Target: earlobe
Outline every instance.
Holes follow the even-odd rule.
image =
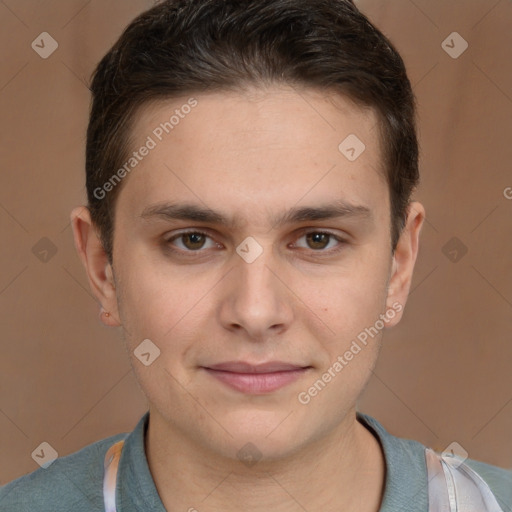
[[[102,306],[100,309],[99,316],[100,320],[104,325],[109,326],[116,327],[114,326],[119,326],[120,324],[119,320],[115,319],[110,312],[106,311]]]
[[[73,231],[75,246],[79,256],[86,270],[90,287],[102,308],[100,315],[101,320],[105,325],[112,326],[116,326],[121,325],[118,313],[117,298],[113,271],[98,234],[96,228],[92,222],[90,213],[88,208],[82,206],[74,209],[71,214],[71,222]],[[108,312],[108,317],[103,313]]]

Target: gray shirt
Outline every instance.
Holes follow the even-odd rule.
[[[92,444],[70,455],[58,458],[46,469],[40,468],[29,474],[19,478],[0,488],[0,512],[104,512],[103,489],[104,457],[109,447],[117,441],[125,439],[119,466],[119,475],[117,483],[117,512],[166,512],[156,489],[145,454],[144,441],[150,412],[146,412],[131,433],[118,434]],[[357,418],[379,441],[383,449],[386,461],[386,475],[384,496],[380,512],[428,512],[428,503],[427,473],[425,457],[425,446],[415,441],[391,436],[378,421],[367,415],[357,412]],[[486,481],[504,512],[512,512],[512,470],[507,470],[472,460],[465,462]],[[202,497],[198,497],[197,502],[189,505],[200,512]]]

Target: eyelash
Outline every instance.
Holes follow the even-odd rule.
[[[201,248],[197,250],[183,249],[177,249],[172,246],[172,242],[184,236],[194,234],[201,235],[213,240],[209,234],[200,230],[191,230],[187,231],[181,232],[165,240],[165,246],[167,250],[189,257],[201,257],[207,249]],[[302,238],[310,234],[322,234],[330,236],[328,243],[329,244],[333,238],[339,243],[338,247],[329,249],[316,249],[299,248],[321,257],[324,256],[330,256],[342,250],[344,246],[348,244],[348,242],[331,232],[322,230],[310,230],[308,231],[302,232],[298,239]]]

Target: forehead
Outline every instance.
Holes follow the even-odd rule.
[[[129,206],[131,214],[139,216],[148,205],[179,200],[227,209],[232,213],[252,215],[253,219],[262,219],[270,213],[279,214],[285,205],[308,204],[343,199],[351,203],[366,204],[384,215],[387,208],[387,185],[385,180],[377,117],[371,109],[362,109],[344,97],[309,89],[296,90],[290,87],[275,87],[264,89],[249,89],[243,92],[216,92],[157,101],[142,107],[134,120],[131,136],[131,149],[135,151],[146,146],[151,148],[142,158],[139,153],[136,167],[128,176],[118,199],[119,207]]]

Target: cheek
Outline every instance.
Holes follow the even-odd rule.
[[[121,298],[119,310],[124,329],[124,341],[128,351],[133,370],[140,385],[150,402],[162,403],[174,397],[175,409],[180,389],[179,382],[186,386],[189,376],[183,364],[190,346],[190,340],[193,339],[194,325],[197,327],[201,312],[196,299],[178,286],[175,280],[168,282],[157,277],[151,272],[144,272],[144,266],[139,260],[135,273],[128,270],[123,276],[118,292]],[[172,404],[163,404],[164,409]],[[151,354],[144,360],[145,353]]]
[[[162,286],[162,282],[158,283],[153,281],[150,276],[145,274],[140,265],[136,274],[125,273],[118,291],[120,298],[120,314],[123,325],[130,335],[141,335],[145,337],[154,337],[161,332],[165,324],[172,325],[175,309],[173,303],[174,297]]]
[[[386,300],[387,262],[374,260],[365,262],[362,257],[356,264],[339,271],[333,271],[319,279],[310,277],[302,281],[301,288],[297,288],[297,295],[305,297],[304,303],[321,318],[329,329],[325,332],[338,339],[347,339],[347,336],[354,336],[362,329],[374,324],[384,310]]]
[[[374,259],[371,263],[361,264],[360,270],[331,277],[331,287],[322,293],[316,293],[319,315],[329,328],[329,332],[320,342],[325,355],[322,359],[322,366],[319,373],[320,382],[311,383],[314,387],[310,392],[318,394],[317,406],[332,404],[350,403],[357,398],[369,379],[377,360],[380,349],[382,334],[385,325],[379,317],[385,312],[386,292],[386,265],[384,261],[380,264]]]
[[[178,361],[197,330],[212,313],[206,310],[211,304],[204,292],[211,289],[213,285],[207,274],[194,276],[176,267],[158,265],[141,255],[118,268],[120,276],[118,291],[120,317],[126,332],[127,340],[132,350],[145,339],[151,339],[162,351],[160,360]]]
[[[325,293],[316,293],[319,315],[330,331],[322,338],[318,339],[321,347],[318,353],[324,354],[318,359],[322,366],[303,390],[301,405],[307,403],[319,411],[332,410],[333,416],[339,419],[344,414],[340,406],[354,403],[365,387],[376,364],[381,345],[382,333],[385,325],[380,317],[385,310],[385,280],[376,273],[372,276],[367,275],[367,279],[361,279],[355,274],[336,281],[337,285]]]

